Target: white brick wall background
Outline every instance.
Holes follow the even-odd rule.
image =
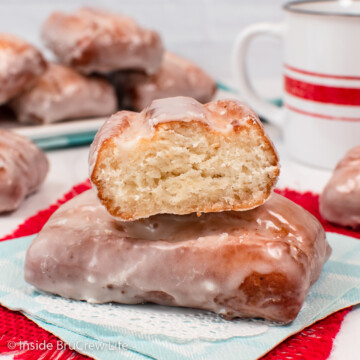
[[[202,66],[217,79],[231,79],[231,73],[230,60],[232,45],[237,33],[252,23],[267,21],[280,21],[283,17],[281,8],[286,0],[117,0],[64,0],[60,1],[46,0],[0,0],[0,31],[13,33],[23,37],[36,45],[41,46],[39,33],[40,27],[45,18],[54,10],[70,11],[83,5],[96,6],[130,15],[143,25],[157,30],[161,33],[167,48],[191,59]],[[281,46],[277,40],[266,38],[261,38],[254,43],[249,54],[249,72],[256,79],[262,78],[263,83],[267,79],[279,78],[281,58]]]

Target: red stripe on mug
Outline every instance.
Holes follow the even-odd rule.
[[[341,105],[356,106],[360,106],[360,89],[356,88],[348,88],[318,85],[298,80],[285,75],[284,78],[284,83],[285,91],[289,94],[296,97],[316,102],[334,104]]]
[[[304,70],[291,66],[287,64],[284,64],[284,68],[285,68],[294,72],[299,73],[304,75],[308,75],[316,77],[332,79],[351,80],[360,80],[360,76],[354,76],[338,75],[334,75],[321,73]]]
[[[288,109],[294,112],[296,112],[302,115],[310,117],[318,118],[326,120],[344,121],[355,122],[360,122],[360,118],[342,117],[334,117],[332,116],[315,113],[305,111],[297,108],[285,103],[284,106]]]

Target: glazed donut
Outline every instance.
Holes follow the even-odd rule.
[[[67,119],[106,116],[113,114],[117,109],[117,100],[113,87],[103,79],[96,77],[87,77],[78,73],[74,70],[65,66],[54,64],[49,64],[47,71],[39,78],[34,86],[16,98],[11,102],[11,106],[16,114],[18,121],[25,123],[41,123],[39,124],[51,123]]]
[[[120,106],[123,109],[129,109],[139,111],[150,105],[153,100],[162,98],[178,96],[185,96],[192,97],[202,103],[210,102],[216,90],[216,85],[212,78],[199,67],[192,62],[170,52],[165,52],[162,64],[157,73],[153,75],[147,75],[143,73],[131,71],[123,72],[118,72],[114,74],[114,83],[118,93]]]
[[[275,194],[262,206],[246,212],[228,212],[203,214],[199,219],[196,214],[184,215],[158,215],[143,220],[119,223],[112,219],[98,201],[94,192],[90,190],[78,196],[62,206],[54,213],[27,251],[25,266],[25,280],[39,289],[66,297],[96,303],[115,302],[127,304],[150,302],[164,305],[190,307],[212,311],[230,319],[238,317],[259,317],[287,324],[295,319],[312,284],[318,279],[323,265],[331,251],[320,223],[307,211],[282,196]]]
[[[133,19],[124,16],[90,8],[82,8],[71,14],[67,14],[60,12],[53,13],[46,21],[42,29],[42,38],[45,44],[56,56],[61,63],[72,67],[79,71],[87,74],[93,72],[106,73],[111,71],[133,69],[143,71],[150,74],[157,71],[161,63],[163,51],[162,40],[157,32],[139,27]]]
[[[354,228],[360,228],[360,145],[348,151],[344,158],[337,165],[329,181],[323,191],[320,197],[320,212],[323,218],[333,223],[344,226],[348,226]]]
[[[90,149],[89,159],[90,177],[100,199],[111,215],[120,220],[132,220],[162,213],[181,214],[224,211],[225,210],[247,210],[261,205],[269,196],[279,174],[278,157],[272,143],[265,133],[260,121],[254,113],[245,105],[235,100],[221,100],[203,105],[189,97],[175,97],[152,101],[151,105],[140,113],[121,111],[112,116],[98,132]]]
[[[21,204],[25,197],[38,189],[44,181],[48,171],[49,166],[48,161],[46,156],[36,145],[26,138],[12,132],[0,129],[0,212],[10,211],[15,209]]]
[[[38,77],[45,71],[46,63],[41,54],[36,48],[22,40],[12,35],[4,34],[0,34],[0,64],[1,68],[0,75],[0,105],[5,103],[26,89],[32,86]]]

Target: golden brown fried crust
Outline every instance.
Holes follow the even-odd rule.
[[[102,151],[107,148],[116,147],[113,138],[109,138],[103,142],[97,158],[94,170],[91,176],[91,180],[98,190],[98,196],[101,202],[108,210],[111,215],[115,217],[119,217],[124,220],[128,221],[135,220],[136,216],[127,212],[120,212],[112,206],[112,202],[105,197],[102,188],[102,183],[98,178],[99,165],[102,161],[103,156]],[[275,184],[280,171],[278,167],[276,170],[276,176],[273,181],[269,183],[262,199],[255,201],[250,201],[241,205],[234,205],[225,209],[223,204],[214,204],[202,210],[200,213],[213,212],[218,212],[230,210],[240,211],[254,208],[263,204],[268,199]],[[186,127],[192,126],[188,123],[184,123],[180,121],[169,121],[169,122],[158,124],[155,128],[154,136],[150,139],[141,139],[145,142],[151,142],[156,141],[157,132],[162,128],[170,128],[176,124]],[[279,160],[276,152],[270,140],[264,135],[263,141],[267,151],[271,152],[273,159],[273,165],[276,166]],[[196,121],[192,121],[189,123],[197,123],[197,126],[202,127],[206,131],[213,136],[222,136],[220,133],[210,129],[208,125]],[[240,124],[234,127],[234,132],[240,135],[243,132],[248,132],[248,128]],[[250,119],[246,122],[261,129],[261,124]],[[129,124],[127,121],[123,125],[118,127],[119,133],[122,133]],[[188,209],[182,214],[186,214],[192,212],[198,212],[197,207],[192,209]],[[240,116],[240,115],[234,113],[234,116]]]
[[[65,204],[54,214],[28,250],[25,271],[26,280],[40,289],[66,297],[103,303],[111,301],[128,304],[152,302],[164,305],[183,306],[211,311],[229,318],[244,317],[258,317],[285,323],[291,322],[296,316],[312,284],[318,279],[323,265],[331,251],[320,223],[311,214],[289,200],[275,193],[263,206],[244,212],[226,212],[205,214],[199,219],[193,214],[183,216],[171,215],[158,215],[137,221],[119,223],[113,220],[99,203],[95,193],[89,190]],[[98,266],[90,265],[95,257]],[[46,268],[40,266],[46,258]],[[97,281],[88,281],[91,276]]]

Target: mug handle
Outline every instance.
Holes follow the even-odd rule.
[[[265,118],[275,125],[280,126],[283,124],[283,109],[264,100],[254,90],[248,77],[246,66],[246,57],[249,44],[256,36],[263,35],[269,35],[281,38],[283,38],[284,31],[284,27],[283,23],[262,23],[258,24],[255,24],[248,27],[240,33],[238,35],[235,41],[232,58],[233,71],[240,93],[244,96],[244,100],[258,112],[260,116]]]

